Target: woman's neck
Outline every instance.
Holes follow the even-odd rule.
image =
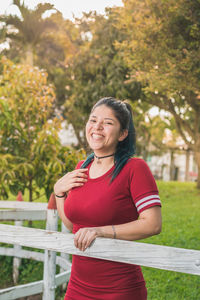
[[[109,165],[113,165],[114,163],[114,153],[110,154],[104,155],[100,155],[102,156],[95,154],[94,159],[95,166],[96,164],[100,167],[101,165],[101,167]]]

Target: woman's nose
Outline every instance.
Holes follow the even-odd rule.
[[[96,122],[94,125],[95,128],[98,129],[102,129],[103,128],[102,123],[103,122],[98,121],[100,122]]]

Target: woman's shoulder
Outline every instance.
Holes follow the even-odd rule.
[[[141,158],[137,157],[132,157],[134,158],[130,158],[127,163],[128,166],[129,164],[129,167],[133,167],[131,166],[137,167],[148,166],[145,160]]]
[[[130,158],[125,166],[125,170],[131,174],[139,174],[145,172],[145,173],[150,171],[150,169],[148,165],[144,159],[137,157],[132,157],[134,158]]]
[[[133,157],[135,158],[130,158],[126,165],[126,171],[132,179],[134,177],[143,178],[148,178],[153,176],[151,171],[150,168],[145,160],[141,158]]]

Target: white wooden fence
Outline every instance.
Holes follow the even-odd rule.
[[[68,255],[62,253],[61,256],[56,256],[56,252],[50,251],[49,249],[45,249],[45,253],[30,251],[22,249],[23,243],[19,243],[7,242],[11,244],[15,244],[13,248],[4,247],[0,247],[0,255],[13,256],[13,280],[16,285],[19,274],[19,267],[21,262],[21,258],[26,258],[44,262],[43,280],[23,285],[16,286],[0,290],[0,300],[5,300],[16,299],[36,294],[43,293],[43,300],[55,300],[55,288],[60,285],[65,284],[69,279],[71,272],[71,265]],[[54,197],[51,197],[48,205],[45,203],[29,203],[22,201],[0,201],[0,221],[15,220],[15,226],[11,225],[11,228],[17,228],[21,234],[26,227],[22,227],[24,220],[46,220],[46,231],[53,230],[57,232],[58,218]],[[61,273],[56,275],[56,265],[59,265]],[[0,233],[0,242],[3,242],[3,234]],[[0,224],[1,229],[4,224]],[[66,228],[62,227],[66,233]],[[30,234],[28,238],[31,238]]]
[[[73,240],[73,234],[54,231],[50,228],[47,230],[36,229],[10,225],[0,224],[0,242],[5,243],[31,247],[42,249],[46,251],[52,251],[85,256],[114,261],[140,265],[150,267],[197,275],[200,275],[200,251],[198,250],[185,249],[172,247],[156,245],[134,242],[101,238],[97,238],[91,247],[82,252],[75,248]],[[58,275],[54,278],[45,278],[44,285],[42,281],[37,283],[37,288],[35,288],[36,282],[25,286],[14,287],[2,290],[0,290],[0,300],[18,299],[21,291],[30,290],[32,294],[43,292],[43,300],[53,300],[54,294],[50,292],[55,289],[56,286],[62,282],[61,278],[67,280],[70,275],[70,271]],[[18,257],[25,257],[29,255],[25,250],[20,250]],[[4,255],[16,255],[10,247]],[[57,263],[61,265],[59,261],[63,259],[62,257],[57,258]],[[55,268],[55,264],[51,264],[51,268]],[[29,291],[27,291],[26,295],[30,295]],[[20,213],[17,218],[21,218]],[[51,261],[55,260],[55,256]],[[55,209],[53,213],[56,214]]]

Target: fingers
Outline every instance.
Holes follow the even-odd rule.
[[[55,185],[54,188],[55,193],[59,194],[64,192],[68,192],[73,188],[75,187],[79,187],[83,185],[87,182],[87,174],[85,174],[88,169],[86,168],[84,169],[78,169],[71,172],[69,172],[59,179]]]
[[[84,173],[89,169],[76,169],[78,170],[74,170],[72,173],[72,177],[83,178],[87,178],[87,174]]]
[[[78,182],[74,182],[68,185],[68,190],[70,190],[75,187],[83,186],[84,184],[85,183]]]
[[[72,177],[69,177],[67,181],[70,186],[70,188],[80,186],[84,184],[86,181],[87,183],[87,175],[83,173],[75,172],[70,176]]]
[[[95,228],[82,228],[75,234],[74,239],[74,241],[75,247],[82,251],[84,251],[90,246],[93,241],[97,236],[97,232]]]

